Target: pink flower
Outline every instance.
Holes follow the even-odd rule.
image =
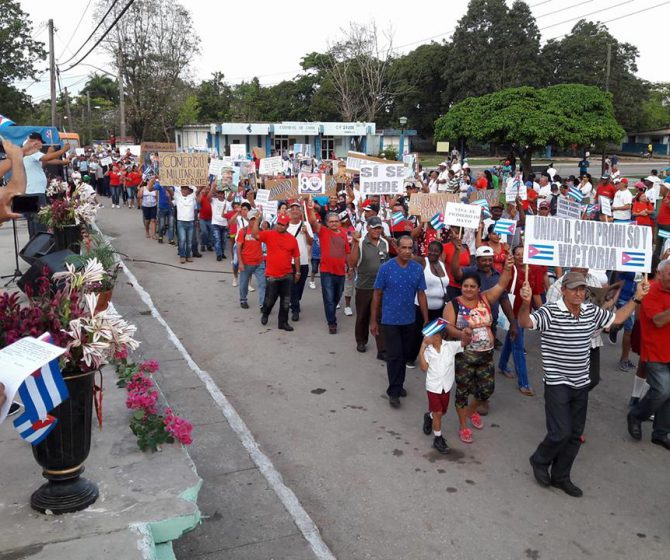
[[[156,405],[158,398],[158,393],[154,386],[153,381],[149,378],[144,376],[140,373],[133,375],[132,381],[127,386],[128,392],[126,402],[127,409],[136,410],[144,410],[146,414],[157,414],[157,409]]]
[[[115,359],[120,360],[127,359],[128,355],[127,347],[123,347],[123,348],[116,352],[115,356],[114,357]]]
[[[175,415],[171,409],[167,408],[165,412],[164,424],[167,432],[171,434],[176,440],[185,445],[190,445],[192,442],[192,432],[193,428],[192,424],[185,419]]]
[[[140,371],[147,373],[153,373],[159,370],[159,363],[154,359],[143,361],[140,365]]]

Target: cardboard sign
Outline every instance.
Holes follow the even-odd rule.
[[[298,193],[301,195],[317,195],[326,193],[326,175],[317,173],[299,173],[298,178]]]
[[[264,158],[260,160],[259,174],[264,175],[268,175],[273,176],[283,172],[283,162],[281,156],[276,156],[268,158]]]
[[[608,197],[604,196],[600,196],[599,199],[601,213],[607,216],[612,216],[611,201]]]
[[[559,196],[557,200],[557,207],[556,216],[560,218],[571,219],[580,219],[582,211],[581,205],[579,202],[569,199],[564,198]]]
[[[235,161],[243,160],[246,159],[246,144],[232,144],[229,146],[230,150],[230,157]]]
[[[325,194],[328,196],[336,196],[338,189],[338,183],[334,177],[326,175],[326,185]]]
[[[478,229],[479,227],[482,207],[477,205],[470,205],[452,202],[447,202],[444,217],[444,224],[473,229]]]
[[[402,163],[398,164],[364,163],[360,169],[360,190],[363,195],[379,195],[383,194],[398,195],[404,194],[404,186],[405,168]]]
[[[176,144],[167,142],[143,142],[140,146],[140,159],[143,164],[149,163],[149,157],[151,153],[160,152],[176,152]]]
[[[610,270],[640,272],[650,272],[651,267],[653,236],[652,228],[628,224],[583,220],[575,220],[553,217],[527,216],[525,228],[524,263],[573,268],[589,268],[601,270]]]
[[[284,200],[298,197],[298,180],[297,176],[292,178],[274,180],[266,180],[265,185],[266,189],[270,191],[270,200]]]
[[[111,166],[113,162],[111,157],[105,157],[100,159],[100,164],[103,166]]]
[[[414,193],[410,196],[408,215],[420,216],[422,222],[429,222],[437,213],[443,213],[448,202],[452,202],[459,203],[460,199],[459,195],[450,193]]]
[[[177,152],[169,153],[161,152],[159,155],[159,175],[161,185],[170,186],[190,185],[197,186],[206,186],[208,183],[208,174],[209,166],[207,154],[200,153],[196,154],[178,153]]]
[[[256,158],[260,159],[264,159],[266,156],[265,150],[261,147],[253,147],[252,149],[252,153]]]
[[[362,165],[374,163],[379,163],[386,164],[393,163],[388,160],[367,155],[363,153],[350,151],[347,156],[346,165],[346,171],[358,173]]]
[[[495,190],[482,190],[471,193],[469,200],[471,203],[477,200],[486,200],[491,208],[495,206],[501,206],[500,199],[500,195],[499,191]]]
[[[437,153],[449,153],[450,151],[450,143],[448,142],[437,142],[437,147],[436,149]]]

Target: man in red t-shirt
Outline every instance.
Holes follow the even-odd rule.
[[[658,226],[655,242],[654,253],[654,258],[656,259],[660,258],[661,252],[667,238],[660,236],[661,231],[670,232],[670,192],[663,186],[661,186],[661,195],[664,198],[656,200],[657,217],[656,221]]]
[[[278,317],[278,328],[288,331],[294,331],[293,327],[288,322],[291,290],[293,281],[298,281],[300,277],[300,253],[298,244],[294,236],[288,234],[287,227],[290,221],[287,214],[280,214],[277,219],[275,229],[260,231],[258,226],[262,221],[262,212],[260,212],[257,219],[252,222],[252,235],[254,239],[266,244],[267,251],[266,266],[266,294],[262,309],[261,323],[266,326],[270,314],[278,297],[280,298],[280,305]]]
[[[347,235],[341,224],[338,214],[329,211],[325,217],[325,226],[318,222],[314,210],[314,202],[310,199],[308,206],[308,219],[316,235],[318,235],[321,252],[320,271],[323,303],[330,334],[336,334],[337,328],[336,309],[344,290],[345,281],[346,259],[351,250]]]
[[[628,413],[628,429],[631,436],[638,441],[642,436],[641,423],[654,415],[653,428],[651,442],[670,450],[670,345],[668,341],[670,337],[670,260],[663,260],[658,266],[656,280],[652,282],[648,294],[641,302],[639,317],[641,332],[641,349],[640,358],[646,365],[646,381],[650,388],[646,394]]]
[[[601,205],[601,197],[608,198],[612,202],[616,193],[616,190],[613,185],[611,181],[609,176],[602,176],[599,184],[597,188],[596,193],[595,202]],[[600,217],[600,221],[607,221],[607,218],[612,216],[603,214],[601,209]]]
[[[265,262],[262,247],[262,243],[253,237],[251,221],[257,221],[257,213],[254,209],[247,214],[250,223],[240,228],[236,236],[236,247],[238,258],[238,268],[240,275],[240,283],[239,288],[241,309],[249,309],[247,298],[249,282],[253,274],[256,278],[258,289],[258,297],[259,307],[262,309],[265,298],[266,287]]]
[[[203,252],[207,249],[209,251],[214,251],[214,237],[212,223],[212,215],[211,194],[215,188],[215,183],[213,180],[209,186],[202,189],[199,200],[200,204],[199,216],[200,228],[200,251]]]

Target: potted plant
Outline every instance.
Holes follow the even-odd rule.
[[[36,294],[27,289],[27,302],[22,303],[17,292],[0,294],[0,348],[8,345],[25,336],[38,336],[45,332],[51,333],[54,343],[67,350],[60,360],[61,371],[70,396],[50,413],[58,420],[56,426],[42,442],[33,446],[33,454],[43,469],[43,476],[49,481],[31,495],[31,506],[41,512],[64,513],[81,510],[96,501],[99,492],[95,484],[81,477],[90,448],[95,374],[118,353],[135,349],[140,344],[133,338],[136,328],[108,310],[95,312],[99,295],[91,291],[91,287],[101,281],[104,273],[103,266],[94,258],[80,272],[70,263],[65,272],[55,274],[52,279],[45,276],[39,279]],[[57,283],[56,288],[52,289],[51,280]]]
[[[68,183],[54,180],[50,184],[48,190],[50,194],[50,203],[43,207],[38,214],[38,220],[49,227],[53,231],[56,249],[60,250],[69,249],[76,253],[80,253],[80,244],[82,237],[82,227],[92,223],[98,210],[98,205],[95,199],[95,192],[87,185],[82,183],[74,187],[68,195]]]

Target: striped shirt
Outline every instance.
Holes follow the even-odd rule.
[[[541,341],[544,381],[548,385],[567,385],[573,388],[583,388],[590,384],[589,374],[591,339],[596,330],[609,327],[614,321],[614,314],[590,303],[582,303],[579,317],[574,316],[567,308],[564,302],[561,298],[558,302],[545,305],[531,314],[532,328],[541,332]]]

